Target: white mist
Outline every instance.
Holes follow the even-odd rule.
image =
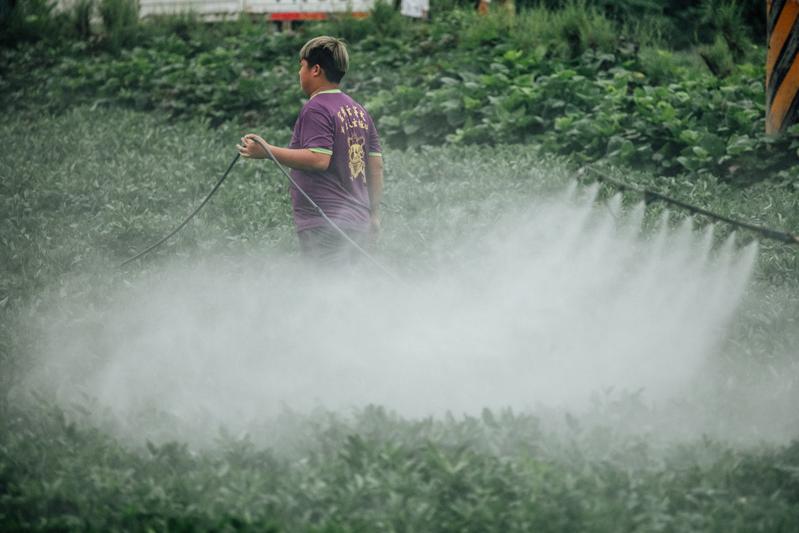
[[[313,274],[291,259],[268,256],[237,261],[209,259],[200,264],[172,264],[110,294],[108,308],[97,310],[93,335],[77,334],[69,322],[50,321],[46,346],[28,384],[52,388],[63,403],[91,401],[124,423],[131,437],[212,440],[222,426],[238,434],[287,408],[301,412],[320,406],[334,411],[378,403],[407,416],[478,411],[485,407],[533,408],[542,404],[580,410],[598,390],[642,391],[651,402],[667,401],[682,394],[722,339],[750,278],[757,246],[737,249],[731,241],[714,249],[711,232],[694,232],[688,222],[674,229],[665,219],[654,232],[642,233],[643,204],[623,212],[618,197],[606,204],[595,203],[596,188],[580,192],[572,188],[560,196],[538,200],[522,212],[514,212],[457,242],[432,243],[446,250],[430,275],[419,275],[400,285],[363,272]]]

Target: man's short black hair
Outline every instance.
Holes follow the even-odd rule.
[[[346,46],[344,42],[333,37],[325,36],[321,36],[312,39],[305,44],[300,52],[300,60],[306,60],[309,68],[318,65],[322,68],[328,81],[338,84],[347,72],[349,60]]]

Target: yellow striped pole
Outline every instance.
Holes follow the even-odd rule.
[[[799,120],[799,0],[767,0],[768,46],[766,69],[766,133],[773,134],[781,132]]]

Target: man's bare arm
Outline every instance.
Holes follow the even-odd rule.
[[[260,137],[254,134],[248,134],[240,140],[242,144],[237,146],[241,155],[248,158],[263,159],[269,157],[268,153],[264,146],[268,147],[277,161],[281,164],[297,170],[320,171],[324,171],[329,167],[331,159],[331,155],[326,153],[322,153],[308,149],[298,149],[284,148],[271,145],[267,143]]]
[[[381,156],[370,156],[367,158],[366,171],[366,180],[371,210],[371,228],[372,232],[375,237],[379,234],[380,228],[380,204],[383,194],[383,161]]]
[[[291,168],[300,170],[317,171],[326,171],[330,164],[331,156],[327,154],[315,152],[308,149],[294,149],[271,146],[270,144],[270,148],[276,160],[282,164]]]

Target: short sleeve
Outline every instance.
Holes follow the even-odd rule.
[[[314,108],[308,108],[303,115],[300,139],[300,148],[306,148],[314,152],[332,155],[332,151],[334,142],[335,128],[334,119],[322,109]]]
[[[382,150],[378,133],[371,116],[368,116],[368,124],[369,128],[368,133],[368,156],[382,156]]]

